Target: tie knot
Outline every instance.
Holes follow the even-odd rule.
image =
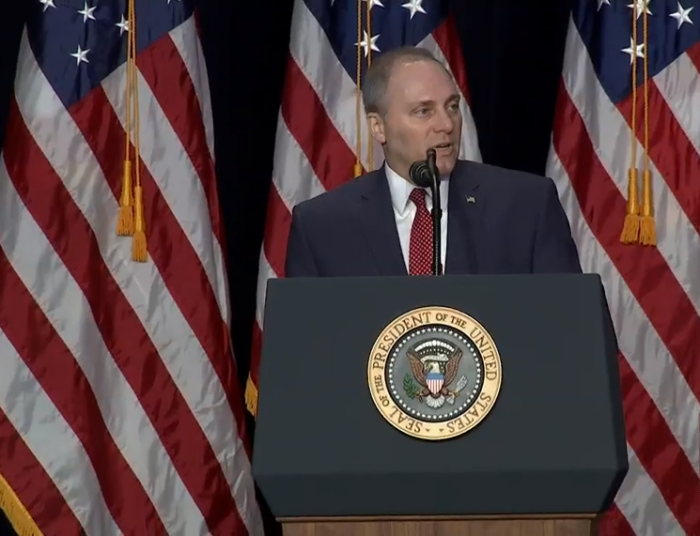
[[[409,199],[419,208],[423,207],[426,205],[425,201],[426,191],[421,188],[414,188],[410,194]]]

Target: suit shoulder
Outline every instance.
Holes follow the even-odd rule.
[[[485,187],[497,189],[504,194],[511,193],[519,195],[538,196],[546,195],[550,193],[554,187],[554,183],[551,178],[523,171],[509,169],[487,164],[469,161],[463,161],[462,165],[465,175],[473,174],[480,181],[480,185]]]
[[[374,181],[379,179],[380,171],[374,171],[351,180],[333,189],[322,193],[307,200],[301,202],[294,207],[294,212],[298,214],[311,214],[315,215],[334,214],[346,207],[356,198]]]

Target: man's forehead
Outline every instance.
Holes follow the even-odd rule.
[[[398,65],[389,80],[388,91],[395,98],[401,95],[405,100],[422,101],[427,100],[442,101],[457,97],[458,93],[457,87],[454,81],[440,65],[434,62],[414,62],[416,63]]]

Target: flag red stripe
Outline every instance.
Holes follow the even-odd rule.
[[[458,85],[467,103],[471,106],[471,96],[469,90],[467,74],[463,58],[461,45],[457,28],[453,16],[448,16],[446,19],[432,34],[436,42],[442,51],[454,75]]]
[[[231,534],[242,527],[235,504],[220,466],[206,438],[169,374],[131,305],[118,287],[102,258],[94,232],[22,122],[17,105],[13,101],[10,143],[5,145],[5,156],[25,203],[83,292],[92,309],[106,345],[152,423],[180,476],[212,528],[220,530],[214,534]],[[82,101],[87,108],[106,110],[104,93],[98,89]],[[149,228],[157,236],[177,237],[169,228],[162,229],[155,225]],[[61,228],[55,224],[56,213],[54,204],[60,207],[66,223]],[[153,180],[146,172],[143,176],[145,192],[153,191]],[[183,254],[172,260],[177,263],[187,269],[187,257]],[[103,493],[111,495],[113,488],[109,482],[103,482]],[[100,145],[119,156],[119,146]],[[192,278],[179,282],[186,287],[193,287],[196,280]],[[155,212],[154,200],[147,195],[146,206]],[[111,130],[114,126],[104,123],[98,131]],[[155,253],[162,249],[158,241],[153,241]],[[192,460],[197,460],[197,467],[192,467]],[[113,168],[117,172],[122,166],[118,165]]]
[[[10,486],[35,523],[43,529],[44,534],[55,534],[66,535],[81,534],[82,526],[66,502],[62,494],[29,449],[3,411],[0,408],[0,473]],[[0,310],[0,326],[2,323],[3,311]]]
[[[668,345],[670,340],[677,341],[678,329],[687,347],[692,345],[692,332],[686,330],[697,322],[697,316],[689,305],[688,299],[656,248],[631,247],[623,245],[619,240],[626,204],[623,198],[598,159],[582,119],[570,98],[562,79],[553,130],[553,143],[579,201],[583,215],[596,239],[605,250],[630,290],[646,313],[662,340]],[[693,495],[700,490],[697,477],[691,466],[679,462],[670,468],[670,474],[659,475],[658,462],[653,458],[658,448],[665,449],[668,456],[682,459],[684,455],[652,401],[646,394],[635,375],[623,375],[623,398],[629,442],[645,469],[655,481],[669,506],[680,523],[687,529],[693,526],[694,516],[676,507],[679,492]],[[639,429],[646,429],[647,437],[655,438],[650,442],[640,436]],[[646,285],[649,272],[654,273],[654,285]],[[605,199],[606,206],[604,210],[598,204]],[[688,482],[695,482],[691,489],[687,488]],[[661,443],[660,447],[652,445],[657,441]],[[639,266],[645,266],[645,270],[639,270]],[[675,357],[677,362],[682,353]]]
[[[597,536],[635,536],[635,532],[616,504],[613,504],[608,511],[607,511],[600,517]]]
[[[0,327],[50,399],[82,443],[102,488],[105,502],[120,529],[127,534],[144,533],[163,534],[165,530],[148,496],[114,442],[102,418],[95,394],[70,351],[34,300],[0,248],[0,279],[4,284],[3,303],[11,304],[11,310],[5,310],[0,318]],[[40,211],[33,197],[51,198],[48,191],[38,192],[28,184],[21,168],[27,161],[16,161],[14,155],[23,154],[13,145],[23,138],[26,132],[19,124],[16,106],[11,106],[9,123],[13,136],[7,137],[5,158],[9,175],[32,215]],[[32,159],[30,172],[35,179],[33,183],[41,183],[51,171],[46,161]],[[53,227],[62,229],[66,237],[70,225],[54,212]],[[51,241],[59,254],[67,248],[59,242]],[[80,398],[81,404],[75,404],[76,396]],[[39,149],[34,145],[30,153]]]
[[[155,43],[140,53],[137,59],[139,69],[173,128],[200,178],[206,199],[214,233],[219,243],[223,242],[220,213],[217,198],[217,189],[214,162],[208,148],[202,112],[195,88],[177,48],[169,35],[165,35]]]
[[[235,395],[238,391],[237,378],[234,361],[228,343],[228,327],[222,317],[210,282],[194,249],[160,192],[147,166],[141,165],[141,177],[143,186],[147,233],[151,238],[149,242],[149,253],[173,299],[208,356],[228,396],[230,406],[235,410],[241,403]],[[104,91],[99,86],[87,97],[68,110],[94,154],[117,201],[121,191],[125,140],[124,131]],[[239,433],[245,432],[244,413],[234,412]],[[193,422],[202,440],[207,442],[197,424]],[[205,488],[195,487],[203,494],[207,494]],[[157,239],[166,236],[167,240]]]
[[[664,180],[680,206],[697,232],[700,232],[700,206],[697,202],[700,197],[700,175],[700,156],[670,109],[653,79],[648,85],[650,132],[649,154],[661,176],[652,178],[654,184]],[[641,89],[638,93],[637,112],[637,137],[644,144],[644,123],[643,118],[644,100]],[[632,100],[630,95],[617,106],[631,128]],[[696,372],[694,379],[691,374],[686,376],[696,394],[700,392],[700,375]],[[697,338],[695,352],[700,351],[700,339]]]
[[[688,48],[685,52],[697,70],[700,72],[700,42],[699,42]]]
[[[356,162],[356,158],[352,150],[346,143],[334,125],[314,89],[291,55],[288,57],[285,84],[281,105],[281,113],[290,132],[301,148],[315,173],[327,191],[344,184],[353,177],[353,167]]]
[[[270,265],[275,273],[278,277],[284,277],[284,270],[286,255],[286,249],[291,225],[292,215],[285,204],[280,197],[277,189],[273,183],[270,189],[268,200],[267,213],[263,246],[265,255]]]

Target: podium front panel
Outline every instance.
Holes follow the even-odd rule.
[[[609,505],[628,467],[621,407],[615,340],[598,275],[470,276],[301,279],[271,281],[268,288],[253,466],[254,477],[276,517],[341,516],[526,514],[590,513],[601,511]],[[487,330],[497,345],[503,371],[499,395],[489,415],[469,433],[444,441],[422,441],[397,430],[384,419],[373,402],[368,384],[368,360],[379,333],[397,317],[418,307],[447,306],[474,317]]]

